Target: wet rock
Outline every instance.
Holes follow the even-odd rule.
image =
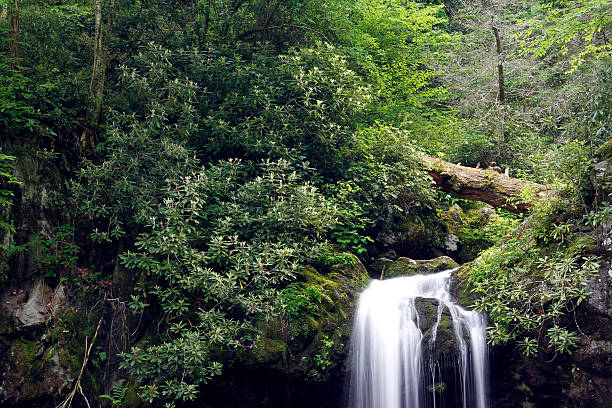
[[[467,279],[469,272],[469,264],[464,264],[452,274],[450,280],[450,286],[449,290],[454,301],[464,307],[469,309],[475,299],[472,289]]]
[[[454,252],[458,250],[459,239],[456,235],[452,234],[447,234],[444,243],[445,249],[450,252]]]
[[[445,306],[443,306],[439,323],[436,328],[438,309],[440,303],[437,299],[416,298],[415,305],[419,314],[419,326],[423,334],[423,339],[421,343],[423,348],[423,356],[425,361],[442,362],[448,360],[457,360],[459,353],[459,347],[455,334],[451,315],[449,309]],[[463,336],[464,341],[469,345],[469,340],[468,336]]]
[[[610,187],[606,185],[612,180],[612,160],[605,160],[598,163],[593,167],[591,179],[594,187],[597,189],[602,189],[606,192]]]
[[[612,261],[610,259],[603,263],[598,273],[589,283],[587,289],[590,293],[590,296],[586,299],[588,304],[602,314],[612,317]]]
[[[439,257],[427,260],[415,260],[408,258],[402,257],[398,259],[387,268],[384,275],[385,278],[389,278],[401,276],[409,276],[417,274],[432,273],[439,272],[455,268],[459,266],[454,260],[447,256]]]
[[[373,276],[377,278],[385,271],[386,273],[387,269],[395,262],[393,260],[386,257],[380,257],[372,262],[369,266],[369,268],[374,274]]]

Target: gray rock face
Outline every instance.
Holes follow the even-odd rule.
[[[612,177],[612,162],[609,160],[605,160],[598,163],[594,166],[593,171],[592,180],[594,187],[600,189],[605,187],[604,184],[611,181]]]
[[[598,274],[592,279],[587,288],[587,290],[591,293],[587,300],[588,304],[599,312],[612,318],[612,259],[610,259],[605,262],[603,262]]]
[[[17,327],[22,328],[30,328],[45,323],[51,315],[55,315],[61,312],[65,302],[66,294],[64,286],[61,283],[55,290],[45,284],[43,278],[39,278],[28,284],[19,288],[7,288],[0,297],[2,313],[6,315],[14,317]]]
[[[459,242],[459,238],[456,235],[452,234],[447,234],[444,244],[447,251],[453,252],[457,251]]]

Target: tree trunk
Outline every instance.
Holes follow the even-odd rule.
[[[10,60],[9,65],[11,70],[16,70],[20,56],[20,47],[19,43],[20,31],[20,24],[19,15],[18,0],[14,0],[13,6],[8,10],[9,18],[9,52]]]
[[[519,199],[520,195],[527,190],[535,194],[535,199],[542,199],[554,192],[550,187],[528,181],[510,177],[492,170],[478,169],[454,164],[419,153],[417,154],[423,163],[423,168],[433,179],[438,188],[448,192],[457,197],[485,202],[493,206],[506,209],[516,213],[528,212],[531,208],[532,204]]]
[[[98,123],[103,102],[105,78],[108,56],[108,40],[111,33],[113,19],[112,16],[107,24],[106,36],[104,33],[104,27],[102,19],[102,0],[94,0],[94,43],[93,50],[94,58],[88,96],[89,100],[89,106],[85,126],[81,136],[81,147],[87,151],[92,151],[95,146],[94,130]],[[111,1],[111,12],[114,12],[115,6],[115,0]]]
[[[504,103],[506,98],[505,93],[505,88],[504,69],[503,62],[504,64],[504,59],[499,31],[492,21],[491,25],[495,38],[496,44],[496,48],[498,60],[498,99],[500,103]]]

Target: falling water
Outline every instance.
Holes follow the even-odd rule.
[[[396,278],[382,281],[374,280],[360,296],[352,339],[352,359],[349,408],[435,408],[442,405],[446,408],[487,408],[486,387],[486,324],[484,316],[477,312],[465,310],[452,302],[449,290],[451,270],[433,274]],[[435,346],[445,307],[449,310],[454,336],[454,354],[449,361],[435,361],[431,348]],[[419,313],[418,298],[428,298],[437,300],[437,318],[427,327],[423,327],[426,317]],[[447,374],[442,378],[442,371],[448,371],[449,366],[456,370],[458,379],[456,388],[458,395],[451,399],[456,405],[451,407],[439,394],[451,392],[443,381],[456,381]],[[429,356],[424,355],[424,348],[430,349]]]

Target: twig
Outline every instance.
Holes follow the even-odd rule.
[[[85,338],[85,352],[81,369],[76,381],[75,385],[70,393],[62,403],[57,406],[57,408],[67,408],[71,406],[74,397],[77,391],[83,396],[88,407],[91,408],[88,400],[83,391],[81,384],[81,379],[86,366],[89,360],[90,354],[97,337],[102,322],[102,318],[100,318],[94,335],[92,339],[90,344],[88,346],[88,337]]]

